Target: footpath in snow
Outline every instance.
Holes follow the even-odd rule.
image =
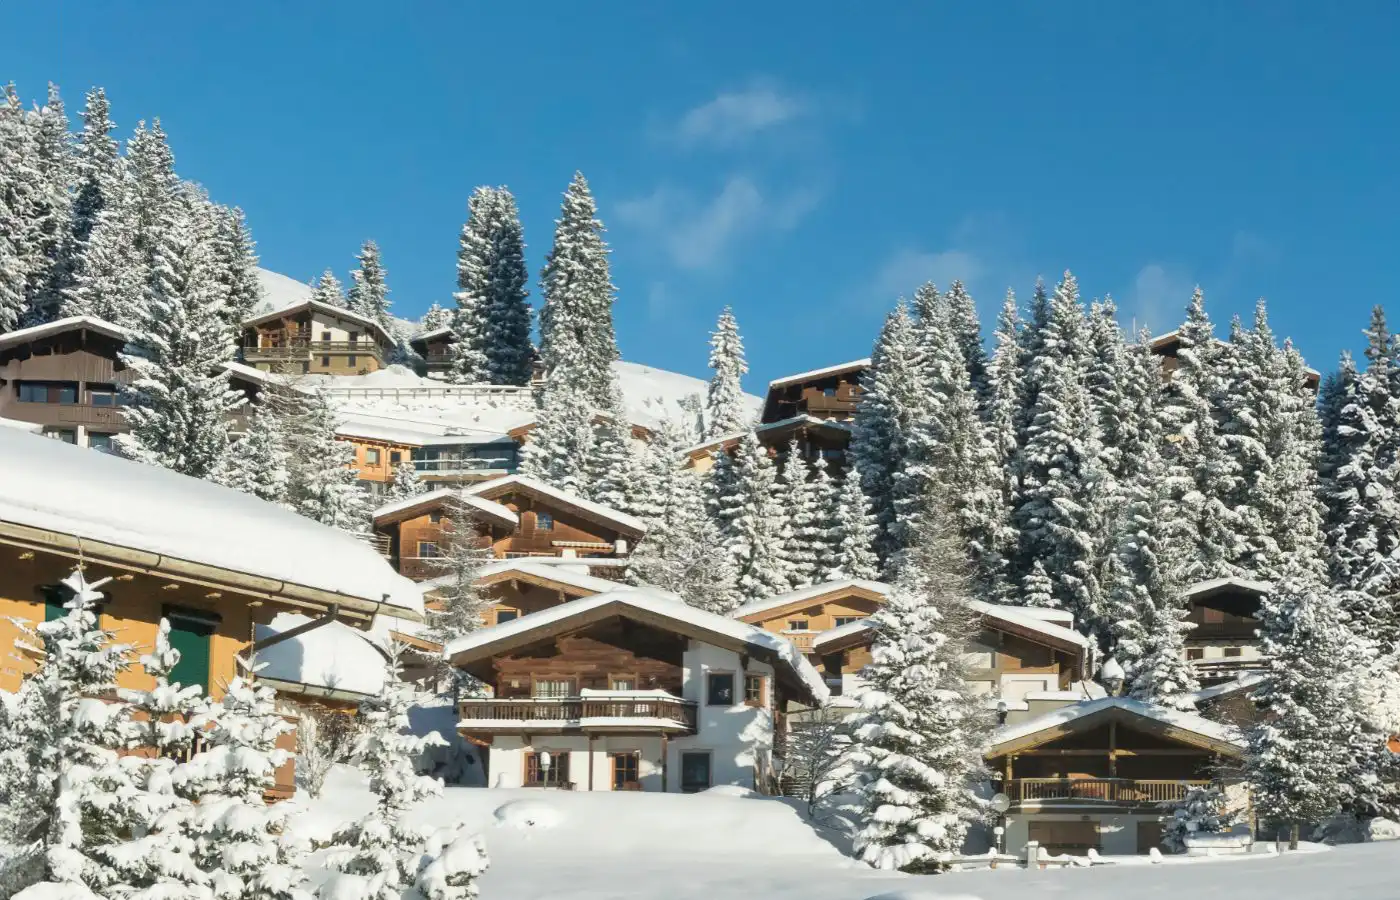
[[[463,822],[484,835],[492,865],[480,882],[482,900],[849,900],[972,897],[993,900],[1062,897],[1084,900],[1228,897],[1232,900],[1272,900],[1337,897],[1400,898],[1400,843],[1348,846],[1325,852],[1168,862],[1162,865],[1110,865],[1087,869],[978,871],[919,877],[873,871],[841,853],[838,838],[826,839],[803,819],[796,804],[728,788],[695,795],[449,788],[413,812],[412,821],[423,826]],[[324,839],[340,824],[368,811],[372,801],[357,771],[339,767],[330,775],[321,799],[306,801],[294,827],[307,836]]]

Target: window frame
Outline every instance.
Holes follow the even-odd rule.
[[[532,675],[530,688],[531,692],[531,699],[564,699],[579,696],[578,678],[571,676],[552,678],[541,678]],[[540,694],[537,687],[542,684],[553,685],[564,685],[564,693],[552,693]]]
[[[679,785],[682,793],[699,793],[714,786],[713,751],[706,749],[688,749],[681,751],[678,759],[679,775]],[[688,785],[686,781],[686,757],[705,757],[706,764],[707,783],[703,786]]]
[[[402,461],[402,451],[394,450],[389,450],[389,461],[391,465],[399,465]]]
[[[641,790],[640,750],[633,749],[629,750],[615,749],[608,751],[611,789],[614,791],[631,790],[620,786],[618,774],[618,759],[625,759],[630,760],[633,778],[627,781],[620,782],[624,784],[636,784],[636,790]]]
[[[1242,652],[1243,648],[1236,646],[1222,648],[1222,657],[1234,659],[1242,658]]]
[[[634,691],[640,689],[636,686],[640,683],[637,675],[630,673],[624,673],[620,674],[609,674],[608,681],[610,691]],[[624,681],[630,684],[630,687],[618,687],[618,681]]]
[[[522,784],[526,786],[543,787],[560,787],[566,784],[571,784],[569,762],[572,751],[556,749],[547,746],[535,748],[525,751],[523,762]],[[538,758],[541,752],[547,752],[551,755],[553,764],[548,769],[551,777],[543,781],[531,779],[531,763],[534,762],[534,771],[539,772]],[[557,777],[555,773],[563,773]],[[562,759],[563,765],[558,764]]]
[[[519,610],[508,608],[500,608],[495,611],[495,624],[499,625],[520,618],[521,614]]]
[[[706,670],[705,675],[705,706],[710,707],[732,707],[737,705],[736,695],[737,685],[736,672],[724,670]],[[729,696],[728,702],[716,701],[714,680],[718,678],[727,678],[729,682],[728,692]]]
[[[534,516],[535,530],[551,532],[555,530],[555,518],[551,513],[539,511],[535,511]]]
[[[189,681],[177,676],[182,665],[187,665],[187,659],[183,658],[170,672],[170,683],[178,682],[185,687],[197,685],[201,687],[205,695],[209,695],[213,669],[213,638],[220,626],[222,617],[217,613],[197,608],[166,605],[162,610],[162,617],[169,621],[172,647],[180,641],[176,634],[186,634],[203,638],[206,659],[202,677],[197,681]]]
[[[787,622],[786,630],[790,632],[805,632],[810,630],[810,620],[805,620],[789,619]]]
[[[1186,657],[1188,661],[1197,661],[1205,659],[1204,648],[1198,647],[1188,647],[1186,650]]]
[[[750,707],[763,709],[768,707],[768,677],[759,673],[744,673],[744,691],[743,704]],[[751,697],[751,688],[756,684],[757,690],[757,697]]]
[[[442,559],[441,550],[437,541],[426,541],[420,540],[416,542],[417,559]],[[425,548],[432,547],[432,553],[425,553]]]
[[[365,452],[367,465],[378,466],[381,464],[381,450],[377,448],[366,448]]]
[[[862,620],[869,617],[861,615],[853,615],[849,616],[834,616],[833,620],[835,624],[834,627],[842,627],[853,622]]]

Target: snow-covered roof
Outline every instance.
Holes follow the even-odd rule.
[[[1270,583],[1262,581],[1245,579],[1231,576],[1202,581],[1188,586],[1183,592],[1183,597],[1191,598],[1218,592],[1223,589],[1233,588],[1244,592],[1263,595],[1273,589]]]
[[[803,426],[819,430],[829,430],[835,432],[851,432],[849,424],[835,420],[818,418],[804,413],[774,422],[757,425],[750,429],[739,430],[716,437],[683,450],[683,454],[692,456],[702,451],[715,449],[729,442],[739,440],[750,431],[761,436],[766,432],[797,426]]]
[[[8,418],[0,417],[0,427],[15,429],[32,433],[37,433],[41,432],[44,426],[39,423],[34,423]]]
[[[405,513],[419,509],[425,510],[453,500],[459,501],[484,518],[513,528],[519,521],[518,515],[507,507],[457,489],[439,489],[383,505],[374,511],[373,518],[376,524],[388,519],[401,516]]]
[[[230,361],[222,364],[222,369],[232,376],[240,377],[260,385],[265,385],[273,381],[272,373],[235,361]],[[288,386],[296,388],[294,384]]]
[[[574,508],[589,517],[613,524],[621,530],[642,536],[646,530],[646,525],[640,519],[610,507],[558,489],[536,479],[523,475],[513,474],[483,482],[463,489],[466,493],[488,499],[493,499],[515,491],[550,499],[560,504]]]
[[[509,433],[509,429],[488,426],[479,428],[456,424],[450,421],[425,421],[419,418],[399,417],[347,409],[341,415],[335,429],[337,435],[341,437],[366,439],[412,447],[505,444],[515,445],[516,441]],[[510,421],[526,424],[534,422],[534,414],[515,413],[509,416],[495,417],[498,422]]]
[[[259,651],[256,656],[257,677],[286,692],[341,699],[349,699],[378,694],[383,688],[388,653],[376,645],[372,636],[338,622],[331,622]],[[312,621],[309,617],[292,613],[275,615],[269,625],[255,625],[255,640],[264,640]]]
[[[96,332],[117,340],[127,341],[130,337],[125,330],[114,324],[93,316],[81,315],[67,317],[43,324],[7,332],[0,336],[0,348],[14,346],[47,336],[83,329]]]
[[[1236,678],[1211,687],[1202,689],[1181,695],[1182,700],[1196,706],[1242,690],[1252,689],[1263,683],[1267,677],[1266,673],[1254,672],[1252,673],[1240,673]]]
[[[571,619],[613,613],[625,615],[630,611],[641,613],[651,625],[659,619],[730,642],[738,642],[764,651],[785,666],[816,702],[824,702],[830,693],[823,679],[793,644],[781,637],[750,625],[688,605],[675,594],[652,588],[624,586],[606,593],[575,600],[527,614],[509,622],[481,629],[451,642],[444,649],[445,656],[455,664],[489,655],[492,646],[525,638],[531,633]]]
[[[357,313],[345,308],[315,300],[308,296],[295,301],[287,305],[256,314],[240,323],[245,327],[253,326],[268,320],[285,316],[304,307],[341,319],[358,323],[374,330],[386,341],[392,341],[393,337],[377,319]]]
[[[1236,728],[1207,720],[1200,715],[1121,696],[1081,702],[1053,710],[1023,722],[1001,727],[994,733],[986,755],[995,756],[1005,747],[1028,737],[1106,712],[1115,711],[1149,720],[1182,732],[1193,734],[1222,749],[1240,752],[1244,749],[1244,740]]]
[[[842,643],[848,638],[869,631],[872,627],[866,618],[861,618],[818,633],[811,641],[812,652],[820,655],[825,648]]]
[[[453,329],[447,326],[418,333],[413,336],[411,340],[414,342],[431,340],[440,337],[446,336],[452,333]]]
[[[887,597],[890,589],[887,583],[864,579],[844,579],[825,582],[749,603],[736,608],[731,614],[734,618],[741,619],[751,615],[785,607],[793,604],[854,590],[861,590]]]
[[[1058,646],[1072,647],[1087,653],[1093,646],[1088,638],[1076,631],[1025,613],[1026,608],[1000,605],[973,600],[968,605],[986,619],[999,623],[1004,627],[1010,626],[1042,636]],[[846,639],[872,628],[868,619],[861,619],[821,632],[814,637],[811,644],[813,652],[820,654],[825,647],[832,647],[844,643]]]
[[[707,396],[708,383],[704,380],[638,363],[620,360],[612,363],[612,372],[617,378],[632,422],[654,428],[666,419],[678,423],[692,423],[696,420],[695,406],[703,407],[703,399]],[[742,395],[743,407],[756,419],[764,402],[760,397],[746,393]]]
[[[231,488],[13,429],[0,429],[0,515],[0,535],[18,525],[155,556],[142,565],[172,571],[188,563],[268,580],[259,590],[296,596],[298,587],[334,594],[345,607],[362,611],[384,605],[399,607],[407,615],[421,615],[421,596],[412,582],[398,574],[367,542]]]
[[[808,381],[853,370],[866,368],[871,365],[871,358],[865,358],[786,376],[770,381],[769,388],[771,389]]]
[[[540,565],[534,558],[504,560],[486,565],[477,570],[477,584],[486,585],[516,577],[527,577],[568,586],[576,589],[587,595],[593,595],[610,592],[626,587],[623,583],[593,576],[584,572],[575,571],[568,567]],[[579,564],[583,561],[573,560]]]

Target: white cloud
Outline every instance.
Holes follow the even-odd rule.
[[[915,289],[926,282],[931,281],[945,289],[953,280],[960,280],[967,284],[975,281],[984,273],[984,267],[979,258],[970,252],[958,248],[932,252],[904,248],[891,255],[879,268],[867,286],[868,299],[884,305],[890,305],[899,297],[911,297]]]
[[[1159,263],[1151,263],[1141,268],[1134,279],[1129,303],[1120,313],[1120,319],[1127,328],[1147,328],[1155,333],[1162,333],[1170,329],[1169,322],[1174,322],[1179,311],[1184,309],[1190,297],[1195,284],[1186,272],[1174,271]]]
[[[772,130],[807,115],[812,109],[807,102],[770,84],[757,83],[744,90],[721,93],[713,99],[686,112],[675,126],[672,137],[683,146],[709,145],[729,147],[741,144],[761,133]]]
[[[661,246],[672,262],[681,269],[700,270],[722,265],[736,242],[743,237],[765,232],[781,232],[795,227],[820,201],[820,193],[812,188],[801,188],[776,196],[767,196],[753,180],[745,176],[732,176],[714,197],[703,199],[691,192],[663,186],[644,197],[618,204],[618,216],[622,221],[647,231]]]

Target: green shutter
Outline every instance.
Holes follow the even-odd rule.
[[[208,694],[211,659],[210,645],[213,626],[176,616],[169,616],[171,628],[169,638],[171,646],[180,653],[180,660],[170,674],[169,681],[186,686],[198,685]]]
[[[69,611],[65,606],[63,601],[59,600],[51,594],[46,593],[45,598],[45,621],[51,621],[63,618],[67,615]]]

